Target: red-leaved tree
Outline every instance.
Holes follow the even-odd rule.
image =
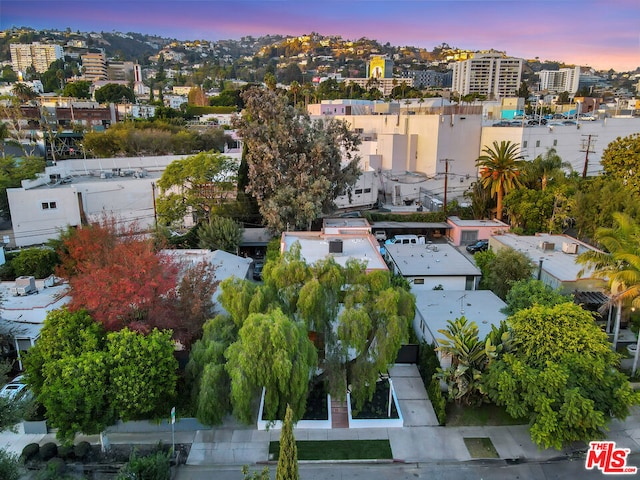
[[[107,330],[116,331],[126,326],[134,330],[147,332],[160,323],[169,326],[170,322],[167,317],[171,312],[170,304],[165,300],[176,293],[178,267],[169,258],[156,252],[152,240],[143,238],[135,233],[135,226],[121,227],[115,218],[104,218],[97,224],[68,232],[63,239],[60,255],[62,264],[57,273],[69,280],[72,298],[69,310],[86,309],[95,320],[103,324]]]

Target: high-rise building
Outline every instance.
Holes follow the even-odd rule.
[[[393,76],[393,68],[394,64],[392,59],[388,58],[385,56],[373,56],[370,60],[367,65],[367,78],[377,78],[375,79],[392,78]]]
[[[452,77],[452,72],[439,72],[432,70],[407,70],[402,72],[402,78],[413,78],[413,86],[417,88],[436,87],[444,88],[451,87]]]
[[[84,79],[89,81],[102,80],[107,80],[107,69],[105,57],[103,53],[87,53],[82,55],[81,55],[83,75]]]
[[[51,63],[59,59],[63,58],[64,54],[62,46],[55,44],[40,44],[38,41],[30,44],[10,44],[10,50],[12,69],[16,72],[25,72],[28,67],[33,67],[36,72],[41,73],[47,71]]]
[[[573,68],[563,68],[555,71],[547,70],[543,70],[537,73],[540,78],[540,91],[547,91],[550,93],[556,93],[569,92],[570,94],[574,94],[578,91],[580,78],[580,67],[577,66]]]
[[[501,98],[514,96],[520,85],[522,73],[523,59],[505,56],[502,52],[477,53],[473,58],[463,61],[455,62],[453,66],[452,91],[465,95],[475,93],[486,95],[490,98]]]

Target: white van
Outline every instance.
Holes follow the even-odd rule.
[[[386,240],[384,244],[414,244],[412,245],[421,244],[425,244],[425,238],[421,236],[413,235],[396,235],[390,239]]]

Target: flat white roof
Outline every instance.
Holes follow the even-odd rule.
[[[479,339],[483,340],[490,331],[492,325],[499,326],[500,321],[506,319],[506,315],[499,311],[507,305],[492,292],[488,290],[460,291],[445,290],[422,290],[413,292],[416,297],[416,308],[420,313],[435,340],[444,336],[437,331],[441,329],[446,329],[448,320],[454,320],[463,316],[477,324],[479,333]]]
[[[451,216],[447,218],[449,222],[460,227],[486,227],[503,228],[510,229],[509,225],[497,220],[478,220],[474,219],[468,220],[463,220],[456,216]]]
[[[69,287],[67,283],[60,284],[44,288],[44,280],[40,280],[36,279],[36,288],[38,292],[30,295],[22,296],[14,296],[10,292],[10,288],[15,286],[15,282],[0,282],[0,294],[2,298],[2,302],[0,306],[0,318],[6,321],[15,321],[31,323],[43,323],[48,312],[52,310],[60,308],[69,302],[71,298],[68,294]]]
[[[492,236],[491,240],[525,254],[537,265],[541,258],[543,262],[542,270],[560,281],[565,282],[575,281],[579,278],[587,279],[592,277],[593,269],[588,268],[576,262],[577,256],[585,251],[598,251],[597,249],[572,237],[565,235],[541,234],[530,236],[521,236],[510,233]],[[578,244],[577,254],[569,254],[562,251],[563,243]],[[539,246],[543,241],[554,244],[554,250],[542,250]],[[584,273],[580,278],[578,274],[584,268]]]
[[[401,275],[406,277],[421,276],[481,276],[481,271],[466,257],[454,247],[448,244],[385,244],[384,247],[397,266]]]
[[[333,228],[369,228],[370,226],[369,222],[365,218],[353,217],[327,218],[323,219],[323,226]]]
[[[211,251],[206,249],[176,249],[174,250],[163,250],[162,253],[167,255],[179,262],[196,265],[204,261],[215,266],[214,278],[218,281],[234,276],[240,279],[244,279],[252,262],[252,258],[245,258],[220,250]]]
[[[345,266],[348,259],[352,258],[367,263],[367,270],[388,270],[387,266],[379,251],[379,244],[372,235],[352,234],[326,235],[320,232],[284,232],[282,238],[284,251],[288,251],[296,241],[300,243],[302,256],[308,264],[312,264],[331,255],[338,264]],[[329,240],[338,239],[342,240],[343,248],[343,253],[329,253]]]

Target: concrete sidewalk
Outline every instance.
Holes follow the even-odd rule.
[[[392,368],[390,373],[405,422],[403,428],[333,429],[294,429],[296,440],[358,440],[389,439],[394,460],[405,462],[463,462],[472,460],[464,442],[464,438],[490,438],[501,459],[543,461],[573,454],[571,447],[561,451],[553,449],[539,449],[531,440],[528,426],[443,427],[438,425],[430,402],[415,366],[398,365]],[[175,442],[192,445],[187,462],[190,465],[253,465],[269,461],[269,442],[279,440],[280,430],[260,431],[254,426],[244,426],[228,416],[222,426],[213,428],[202,428],[196,422],[186,419],[176,424]],[[172,438],[171,431],[162,426],[150,425],[146,430],[138,424],[133,429],[126,427],[109,428],[108,439],[111,444],[154,444],[160,442],[171,444]],[[630,449],[632,453],[640,453],[640,407],[636,407],[625,421],[612,420],[607,438],[616,442],[618,447]],[[26,435],[19,424],[17,433],[7,432],[0,433],[0,448],[6,449],[19,455],[26,444],[56,441],[54,432],[44,435]],[[76,443],[85,440],[93,444],[100,444],[99,435],[76,437]],[[576,445],[576,449],[584,449],[585,445]]]

